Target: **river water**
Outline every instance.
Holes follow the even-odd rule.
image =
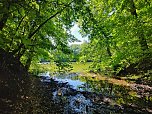
[[[119,114],[132,114],[130,113],[137,114],[148,114],[152,113],[152,102],[151,91],[146,91],[141,88],[135,86],[136,89],[133,89],[127,86],[122,85],[115,83],[110,83],[109,81],[105,80],[100,80],[94,77],[90,77],[82,76],[81,77],[79,73],[72,73],[62,74],[56,73],[58,74],[52,74],[48,72],[44,72],[46,73],[41,73],[37,76],[41,77],[41,82],[44,83],[51,83],[51,81],[56,81],[54,82],[58,83],[54,90],[52,92],[52,99],[53,103],[58,104],[62,104],[62,113],[67,114]]]
[[[152,87],[145,85],[136,84],[127,82],[123,80],[119,80],[100,76],[96,76],[92,73],[89,77],[78,73],[67,73],[65,74],[45,72],[46,73],[40,73],[38,76],[22,77],[22,80],[18,78],[20,76],[16,76],[16,78],[10,78],[14,75],[6,73],[1,73],[0,92],[0,114],[152,114]]]

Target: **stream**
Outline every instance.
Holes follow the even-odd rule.
[[[3,71],[1,72],[0,93],[0,114],[152,114],[152,87],[147,85],[139,84],[128,82],[124,80],[120,80],[112,78],[108,78],[103,76],[92,74],[89,75],[77,73],[65,73],[65,74],[45,72],[35,76],[23,77],[17,78],[19,77],[17,74],[16,78],[11,78],[13,75]]]
[[[144,91],[141,95],[141,92],[137,91],[134,89],[127,86],[116,84],[110,83],[106,80],[98,80],[97,78],[93,77],[80,76],[80,74],[78,73],[71,73],[63,74],[55,73],[57,74],[52,74],[48,72],[44,72],[46,73],[41,73],[38,75],[40,78],[42,83],[48,84],[53,82],[57,83],[57,84],[52,91],[52,100],[54,104],[62,104],[62,113],[65,114],[116,114],[120,114],[118,113],[127,114],[132,114],[130,113],[137,114],[151,114],[152,112],[152,91],[150,90]],[[140,88],[138,87],[134,86],[138,89]],[[140,90],[142,90],[141,87]]]

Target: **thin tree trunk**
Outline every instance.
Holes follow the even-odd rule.
[[[142,47],[140,48],[144,51],[148,49],[148,47],[146,39],[144,35],[144,32],[140,21],[138,17],[138,14],[137,14],[135,5],[133,0],[131,0],[131,6],[132,4],[131,9],[130,11],[133,16],[135,16],[138,29],[137,32],[138,37],[140,46]]]

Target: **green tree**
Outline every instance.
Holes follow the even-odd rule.
[[[87,45],[90,45],[90,48],[87,48],[89,53],[87,55],[94,58],[97,62],[95,62],[95,66],[102,69],[106,71],[110,69],[116,70],[116,72],[118,72],[124,68],[129,67],[131,64],[136,63],[140,63],[142,61],[146,62],[147,66],[148,66],[148,62],[144,60],[146,60],[150,61],[151,49],[151,34],[150,36],[151,29],[150,31],[152,21],[150,19],[152,15],[151,14],[152,2],[150,1],[145,0],[141,1],[127,0],[103,0],[99,1],[95,0],[91,0],[86,2],[89,10],[88,16],[83,16],[80,20],[79,24],[82,29],[82,33],[88,35],[91,42]],[[142,63],[141,66],[143,66]]]
[[[83,5],[83,1],[75,0],[74,1],[70,0],[56,0],[58,1],[51,0],[47,0],[43,1],[39,0],[23,0],[25,1],[20,0],[14,1],[16,0],[2,0],[0,3],[0,31],[1,29],[0,34],[1,38],[0,43],[0,48],[1,48],[10,53],[16,58],[22,62],[28,70],[32,60],[36,58],[44,58],[43,56],[50,58],[50,51],[55,50],[55,49],[63,51],[67,51],[67,47],[68,41],[73,40],[74,40],[74,37],[68,32],[72,26],[74,21],[78,19],[74,16],[78,10],[79,11],[81,6]]]
[[[80,44],[72,44],[70,47],[72,51],[72,61],[77,62],[79,61],[79,58],[81,49]]]

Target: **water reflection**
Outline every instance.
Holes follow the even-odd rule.
[[[124,113],[128,114],[132,113],[137,114],[151,113],[152,105],[152,98],[151,96],[145,97],[146,96],[139,97],[138,93],[137,92],[132,90],[128,87],[126,87],[110,83],[106,80],[99,80],[93,77],[90,77],[80,76],[76,73],[72,74],[55,74],[50,76],[50,73],[46,72],[47,75],[43,74],[47,77],[42,80],[43,81],[50,82],[51,79],[55,79],[54,80],[59,82],[60,83],[56,90],[53,94],[53,97],[54,101],[58,102],[64,101],[65,106],[64,107],[64,112],[69,113],[71,114],[72,112],[77,113],[88,113],[85,111],[90,110],[89,113],[97,113],[101,114],[112,113]],[[80,100],[82,101],[77,103],[78,99],[82,99]],[[85,102],[90,102],[88,103],[92,105],[89,105]],[[71,108],[74,107],[78,107],[74,109]],[[150,92],[149,95],[151,94]],[[81,108],[84,107],[86,108]]]
[[[78,77],[78,74],[77,73],[65,74],[58,74],[50,75],[50,73],[48,72],[44,72],[46,73],[41,73],[37,76],[41,77],[41,81],[46,82],[50,82],[51,78],[52,79],[59,82],[60,83],[67,83],[74,89],[81,90],[80,87],[80,86],[84,84],[84,82],[80,81]]]
[[[5,114],[10,114],[8,113],[15,114],[152,114],[152,92],[149,90],[152,88],[148,87],[143,91],[142,87],[138,85],[134,85],[132,90],[129,86],[116,85],[118,84],[110,82],[107,79],[101,80],[95,77],[80,76],[76,73],[62,74],[52,74],[48,72],[39,74],[37,77],[32,77],[25,83],[21,85],[19,81],[17,84],[19,85],[11,85],[9,90],[7,84],[1,83],[1,87],[0,100],[1,103],[0,108],[0,113]],[[16,83],[16,81],[12,80],[8,84],[12,82]],[[29,84],[25,86],[24,84]],[[10,93],[8,95],[5,93]]]

